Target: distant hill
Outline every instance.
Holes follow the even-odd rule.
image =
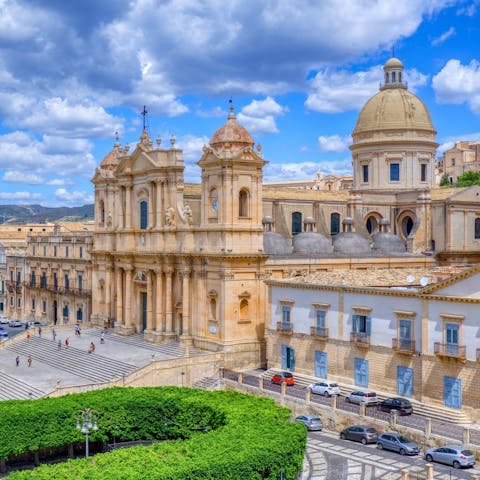
[[[94,220],[94,204],[77,207],[60,207],[54,208],[44,207],[40,205],[0,205],[0,224],[15,224],[42,223],[64,221],[62,222],[73,221],[78,222]]]

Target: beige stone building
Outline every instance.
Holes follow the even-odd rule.
[[[384,66],[384,83],[378,93],[362,109],[353,133],[352,153],[354,166],[352,188],[335,190],[262,184],[262,171],[265,161],[250,135],[236,120],[232,107],[226,123],[215,132],[198,163],[201,170],[201,185],[185,184],[183,157],[173,138],[165,149],[157,139],[155,146],[145,130],[133,153],[116,142],[95,173],[95,228],[92,255],[92,323],[114,325],[116,331],[126,335],[139,331],[151,342],[178,339],[201,348],[226,352],[226,365],[249,366],[265,364],[265,324],[269,317],[269,303],[265,279],[287,277],[337,268],[396,268],[406,264],[418,267],[432,265],[437,257],[444,261],[475,259],[480,253],[480,187],[434,189],[435,131],[427,109],[421,100],[410,92],[403,81],[403,64],[393,57]]]
[[[453,184],[457,181],[459,176],[463,175],[466,171],[480,171],[480,141],[458,141],[453,148],[446,150],[442,156],[438,158],[436,163],[438,182],[439,182],[444,174],[446,174],[450,183]]]

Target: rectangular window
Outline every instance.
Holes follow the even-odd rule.
[[[421,179],[420,177],[421,182],[426,182],[427,180],[427,164],[421,164]]]
[[[33,287],[36,285],[36,278],[35,271],[32,270],[31,273],[31,277],[30,286]]]
[[[32,307],[32,310],[35,310],[35,299],[32,299],[31,303]]]
[[[13,307],[14,305],[14,301],[13,297],[10,297],[10,306]]]
[[[455,160],[453,157],[451,160],[451,166],[455,166]]]
[[[47,254],[46,247],[47,246],[43,246],[43,255],[45,258]]]
[[[326,379],[327,378],[328,366],[328,361],[327,352],[317,351],[316,350],[314,355],[315,365],[315,376],[317,377]]]
[[[68,259],[69,255],[69,248],[67,245],[65,248],[65,257],[67,257]]]
[[[402,366],[397,366],[397,393],[402,396],[406,396],[408,397],[413,395],[413,370],[414,369]]]
[[[148,205],[146,201],[142,201],[141,203],[140,201],[140,229],[144,230],[147,229],[148,225]]]
[[[58,256],[57,255],[57,246],[54,246],[54,257]]]
[[[53,272],[53,287],[56,291],[58,287],[58,283],[57,272]]]
[[[406,350],[410,350],[411,348],[412,321],[410,320],[403,320],[403,319],[399,321],[399,348]]]
[[[283,306],[282,309],[282,323],[285,324],[290,324],[290,320],[291,308],[288,306]]]
[[[458,355],[459,351],[459,324],[447,323],[445,325],[446,353],[448,354],[453,355]]]
[[[68,274],[65,274],[64,277],[64,284],[65,290],[69,290],[69,279]]]
[[[369,170],[368,165],[362,165],[362,171],[363,181],[364,183],[368,183],[369,181]]]
[[[397,163],[390,163],[390,181],[399,181],[400,179],[400,175],[399,164]]]
[[[17,301],[17,308],[21,308],[21,298],[18,298]]]
[[[10,281],[13,282],[13,270],[10,270]]]
[[[79,258],[83,258],[83,248],[81,245],[79,248]]]
[[[460,409],[462,406],[462,383],[460,379],[454,377],[444,376],[444,403],[446,407],[451,408]]]
[[[41,288],[46,288],[47,286],[47,281],[46,272],[42,272],[41,281]]]
[[[352,317],[352,332],[357,333],[370,334],[371,325],[371,321],[370,317],[363,315],[358,315],[354,314]]]
[[[5,282],[3,279],[1,282],[1,293],[4,294],[5,292]]]
[[[32,255],[35,256],[35,245],[33,245],[32,248]]]
[[[475,220],[474,229],[474,238],[476,239],[480,239],[480,218],[476,218]]]
[[[77,278],[77,288],[80,290],[82,290],[83,286],[83,276],[79,274]]]
[[[47,305],[45,299],[42,303],[42,311],[45,312],[46,312]]]
[[[21,282],[21,272],[17,272],[16,282],[18,286]]]
[[[364,387],[368,387],[369,367],[368,361],[360,358],[354,358],[354,380],[356,386]]]

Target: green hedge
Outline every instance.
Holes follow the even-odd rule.
[[[33,470],[11,472],[9,480],[27,479],[36,480],[89,480],[104,479],[119,480],[228,479],[278,479],[283,469],[286,479],[294,479],[300,470],[305,452],[306,431],[303,425],[289,422],[290,414],[288,409],[276,406],[272,400],[224,391],[209,392],[171,387],[154,388],[114,388],[50,399],[0,402],[0,458],[55,447],[66,446],[84,441],[84,436],[76,428],[75,414],[79,409],[92,408],[99,412],[99,430],[90,434],[90,441],[97,442],[127,441],[155,439],[166,440],[151,445],[121,449],[83,459],[77,459],[54,465],[43,465]]]

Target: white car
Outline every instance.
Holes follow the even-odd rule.
[[[307,388],[313,393],[326,396],[340,395],[340,390],[338,384],[334,382],[325,381],[321,381],[309,385]]]
[[[8,324],[9,322],[9,318],[6,316],[2,316],[4,315],[0,316],[0,324]]]
[[[345,400],[350,403],[354,403],[362,405],[362,404],[369,405],[376,405],[378,402],[378,400],[375,392],[354,391],[346,395]]]
[[[10,320],[9,322],[9,326],[15,328],[17,328],[22,326],[22,322],[18,320]]]

